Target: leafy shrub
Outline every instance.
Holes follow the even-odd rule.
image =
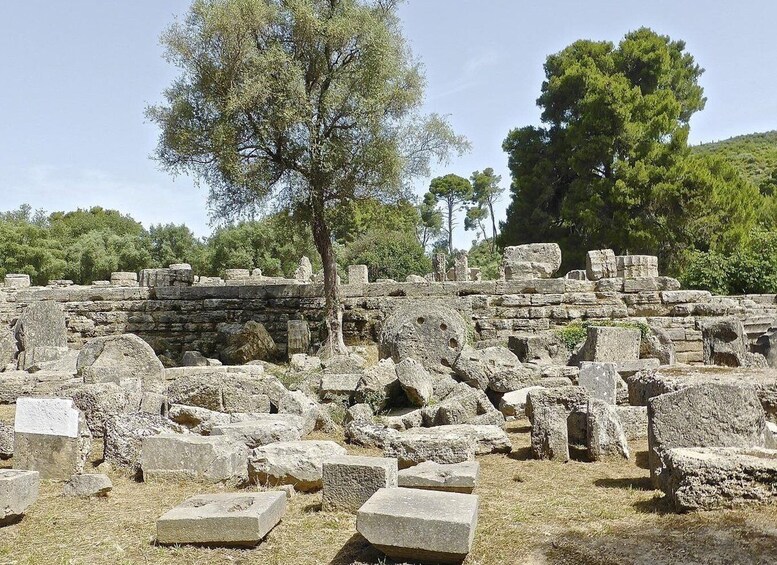
[[[358,264],[363,264],[368,266],[370,280],[375,280],[379,278],[390,278],[402,282],[409,274],[423,275],[431,271],[431,259],[425,255],[423,248],[412,233],[393,231],[376,231],[366,233],[360,236],[352,243],[347,245],[340,257],[341,270],[346,271],[347,265]]]

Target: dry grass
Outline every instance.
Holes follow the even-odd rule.
[[[465,565],[536,563],[774,563],[777,559],[777,508],[769,507],[739,511],[676,515],[667,513],[659,493],[651,488],[643,463],[645,445],[635,445],[636,459],[603,463],[554,463],[529,460],[527,423],[521,420],[508,426],[515,450],[510,456],[496,455],[481,458],[480,499],[480,516],[474,547]],[[283,520],[256,549],[210,549],[198,547],[161,547],[154,544],[155,518],[193,494],[218,491],[221,487],[188,482],[176,483],[139,484],[118,473],[111,474],[115,489],[107,499],[80,500],[61,497],[61,483],[43,484],[40,497],[20,523],[0,529],[0,563],[53,564],[149,563],[154,564],[318,564],[389,563],[356,534],[354,516],[320,512],[320,494],[295,495]],[[348,447],[352,453],[378,455],[377,451]],[[6,419],[9,413],[1,411],[0,418]]]

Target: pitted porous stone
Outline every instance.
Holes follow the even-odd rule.
[[[430,374],[426,370],[421,363],[412,358],[408,358],[397,364],[395,369],[398,381],[408,399],[413,405],[422,407],[427,405],[431,398],[433,393],[433,380]]]
[[[511,335],[508,339],[508,347],[518,358],[523,363],[535,363],[542,366],[551,365],[566,366],[570,361],[574,352],[570,350],[558,334],[553,331],[544,331],[526,335]]]
[[[223,424],[229,424],[231,421],[229,414],[214,411],[199,407],[176,404],[172,404],[169,409],[168,416],[170,420],[187,428],[194,433],[207,435],[211,435],[213,427]]]
[[[70,479],[64,486],[63,493],[65,496],[88,497],[105,497],[112,489],[112,483],[109,477],[104,474],[82,474],[78,475],[73,475]]]
[[[688,387],[675,392],[664,394],[650,399],[648,403],[648,431],[649,461],[651,476],[656,486],[663,487],[665,483],[665,457],[668,450],[681,447],[764,447],[766,443],[766,427],[764,413],[755,391],[748,385],[739,385],[702,384]]]
[[[562,259],[560,247],[554,243],[534,243],[508,247],[504,249],[502,265],[505,273],[505,280],[509,281],[516,280],[551,278],[560,268]]]
[[[758,448],[694,447],[669,449],[665,459],[668,478],[665,489],[676,511],[680,512],[692,510],[713,510],[777,502],[777,491],[774,487],[777,482],[777,450]]]
[[[627,255],[625,256],[616,256],[617,274],[618,278],[630,279],[654,277],[659,277],[658,264],[658,259],[656,256],[640,255]]]
[[[747,366],[749,362],[743,324],[740,320],[732,318],[700,321],[703,342],[704,360],[704,365],[716,365],[734,367]]]
[[[240,484],[247,479],[247,466],[248,450],[245,445],[226,436],[213,436],[205,437],[193,434],[179,434],[163,433],[142,439],[141,458],[141,465],[144,481],[148,482],[160,479],[192,479],[210,482],[234,482]]]
[[[587,390],[591,398],[599,399],[607,403],[612,405],[616,404],[616,392],[619,384],[622,380],[617,371],[615,363],[585,362],[581,362],[578,380],[578,384],[582,387]]]
[[[648,434],[648,418],[646,406],[615,406],[617,413],[627,440],[635,440],[647,438]]]
[[[14,426],[14,452],[13,463],[15,469],[33,470],[39,472],[42,479],[66,479],[83,471],[85,462],[91,450],[92,437],[83,415],[74,405],[72,399],[56,398],[17,398]]]
[[[467,325],[461,315],[443,304],[431,302],[416,302],[397,309],[385,321],[381,335],[381,348],[384,357],[392,357],[397,363],[407,358],[412,358],[418,361],[428,370],[442,372],[453,365],[467,340]]]
[[[401,488],[388,488],[377,491],[358,511],[356,528],[371,544],[394,560],[428,561],[438,563],[460,563],[471,550],[477,524],[479,499],[476,495],[429,491]]]
[[[476,486],[479,472],[479,463],[475,461],[468,461],[452,464],[443,464],[427,461],[406,469],[399,471],[397,484],[401,487],[470,494]]]
[[[0,327],[0,370],[4,369],[12,363],[15,363],[15,360],[18,349],[16,339],[13,332],[8,327]]]
[[[15,326],[15,332],[16,338],[22,350],[29,350],[39,347],[54,347],[67,348],[67,335],[64,311],[61,303],[48,301],[41,301],[31,303],[23,309]]]
[[[332,457],[323,463],[322,472],[323,489],[322,494],[322,510],[327,511],[341,511],[354,513],[376,492],[382,488],[392,488],[397,487],[397,479],[398,467],[397,460],[377,457],[346,456]]]
[[[29,274],[19,274],[7,273],[4,278],[4,284],[6,288],[29,288],[31,285],[31,280]]]
[[[400,432],[381,424],[375,424],[370,421],[360,420],[353,420],[345,425],[345,438],[350,443],[367,447],[375,447],[382,450],[391,437],[398,437]]]
[[[259,543],[280,521],[286,510],[286,493],[277,491],[251,492],[208,494],[194,496],[166,513],[157,520],[157,542],[164,545],[179,544],[194,544],[220,546],[253,546]]]
[[[366,369],[362,375],[355,394],[355,401],[369,404],[375,410],[383,410],[393,402],[403,392],[397,377],[396,368],[392,358],[382,359],[378,364]]]
[[[225,435],[243,443],[251,449],[273,443],[295,441],[300,440],[301,436],[302,423],[301,418],[290,415],[269,414],[260,419],[250,419],[246,421],[215,425],[211,430],[211,435]]]
[[[623,427],[620,421],[619,414],[614,406],[601,400],[591,398],[587,404],[586,415],[587,446],[589,456],[592,461],[597,461],[611,457],[629,458],[629,450]]]
[[[13,427],[0,421],[0,460],[5,460],[10,459],[13,455],[14,431]]]
[[[291,484],[299,491],[312,491],[322,488],[322,468],[324,462],[334,457],[346,455],[346,449],[332,441],[296,441],[275,443],[256,448],[251,453],[249,460],[249,477],[252,483],[275,485],[284,484]]]
[[[309,258],[304,256],[300,259],[298,267],[295,272],[295,278],[297,282],[302,283],[310,283],[313,277],[313,268],[311,262]]]
[[[587,339],[581,351],[582,357],[585,361],[608,362],[621,362],[639,359],[641,336],[639,328],[600,326],[588,326],[587,331]]]
[[[497,346],[477,350],[469,346],[465,346],[453,366],[454,373],[464,382],[473,387],[483,390],[487,389],[494,374],[503,371],[513,371],[520,370],[522,366],[517,356],[505,347]]]
[[[531,449],[534,459],[545,459],[565,462],[569,460],[568,414],[562,406],[554,405],[538,405],[532,411]]]
[[[60,394],[70,396],[73,400],[75,406],[84,413],[88,427],[94,437],[103,437],[105,420],[109,415],[118,414],[127,414],[139,412],[141,401],[140,391],[131,392],[114,383],[104,382],[100,383],[80,385],[76,388],[67,388],[62,390]]]
[[[431,428],[414,428],[387,438],[384,448],[384,457],[396,457],[399,461],[399,468],[405,468],[426,461],[432,461],[443,464],[473,460],[476,454],[503,453],[511,452],[512,447],[506,432],[497,426],[487,425],[459,424],[461,425],[444,425]]]
[[[40,474],[36,471],[9,469],[0,469],[0,526],[15,522],[20,519],[27,509],[38,498],[40,481]]]
[[[603,279],[613,278],[618,276],[617,263],[615,253],[610,249],[592,250],[587,252],[586,261],[586,275],[589,280],[596,281]]]
[[[369,283],[368,265],[348,265],[348,285],[363,285]]]
[[[654,358],[658,359],[661,365],[674,365],[676,362],[676,348],[668,332],[662,328],[658,327],[651,327],[647,335],[642,338],[640,346],[640,358]]]
[[[77,362],[77,374],[84,378],[84,383],[112,382],[129,390],[135,390],[139,382],[144,390],[161,391],[164,387],[164,367],[150,346],[140,338],[132,334],[122,334],[91,339],[80,351]]]
[[[137,414],[117,415],[109,415],[105,420],[103,441],[105,461],[117,467],[129,469],[134,476],[140,473],[141,448],[143,438],[163,433],[185,433],[189,431],[184,427],[158,415],[141,413]]]

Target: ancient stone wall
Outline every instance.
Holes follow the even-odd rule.
[[[680,290],[678,282],[665,276],[631,279],[610,278],[597,281],[558,279],[465,282],[383,283],[343,285],[346,342],[353,343],[375,341],[385,316],[400,304],[412,301],[435,301],[456,309],[470,322],[475,342],[506,343],[508,336],[563,326],[574,320],[633,319],[666,329],[675,344],[678,362],[693,363],[702,362],[702,336],[697,322],[703,318],[733,316],[742,319],[751,341],[777,323],[777,300],[775,295],[754,295],[739,297],[716,297],[704,291]],[[229,281],[223,286],[124,287],[116,286],[0,288],[0,321],[9,325],[27,303],[49,299],[62,303],[66,313],[69,346],[77,348],[92,337],[132,332],[146,340],[157,352],[177,355],[190,348],[210,355],[214,350],[220,324],[254,320],[262,322],[283,350],[287,340],[287,321],[300,318],[310,322],[314,341],[320,338],[323,302],[321,284],[263,284],[246,281]]]

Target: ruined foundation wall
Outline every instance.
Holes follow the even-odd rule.
[[[777,323],[777,300],[774,294],[737,297],[717,297],[703,291],[674,290],[679,285],[672,279],[659,277],[643,279],[606,279],[596,282],[565,279],[546,279],[511,281],[408,283],[377,283],[342,286],[345,305],[344,328],[348,344],[376,341],[381,322],[397,305],[412,301],[437,301],[457,310],[472,323],[473,340],[482,342],[505,343],[509,335],[545,330],[565,325],[574,320],[617,319],[637,319],[666,329],[676,346],[678,362],[693,363],[702,361],[702,341],[697,322],[700,318],[734,316],[743,320],[746,331],[752,340]],[[43,299],[62,302],[66,313],[70,347],[79,348],[90,338],[127,332],[135,333],[150,343],[158,353],[178,354],[190,349],[213,353],[220,324],[255,320],[263,323],[279,345],[285,348],[288,320],[301,318],[309,321],[315,338],[322,329],[322,286],[315,284],[235,284],[224,286],[159,287],[153,288],[112,286],[0,289],[0,321],[10,325],[25,304]]]

